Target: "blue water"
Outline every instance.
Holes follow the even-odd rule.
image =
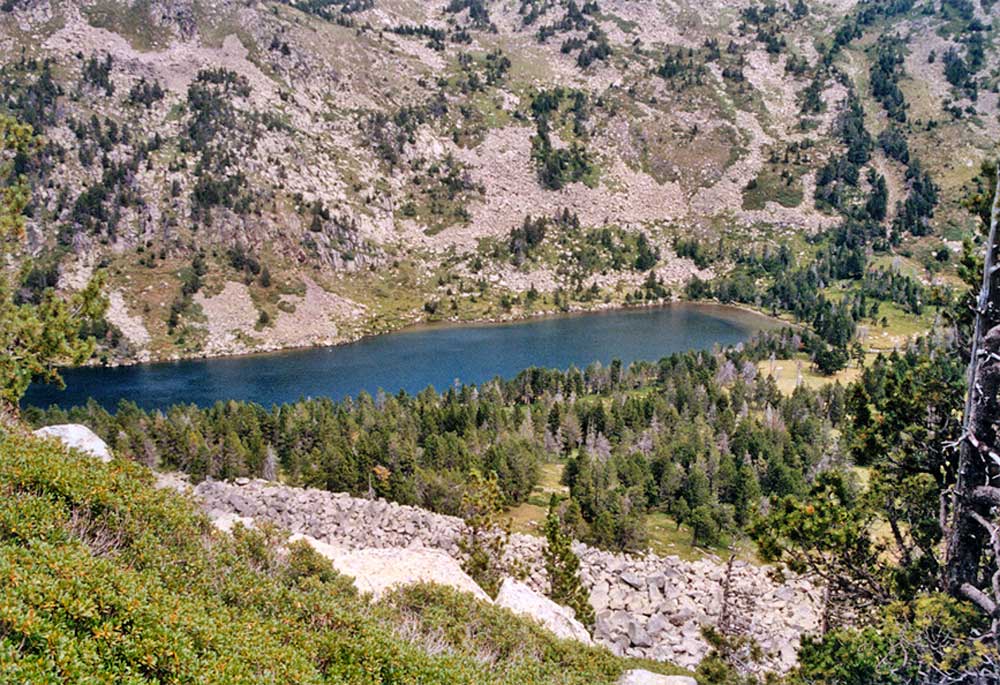
[[[268,406],[305,397],[326,396],[339,399],[366,391],[373,394],[380,388],[392,394],[402,389],[413,394],[431,385],[440,390],[455,382],[480,383],[498,376],[510,377],[531,366],[565,369],[573,365],[582,368],[595,361],[607,364],[616,357],[626,363],[638,360],[656,360],[678,351],[731,345],[744,341],[769,323],[765,318],[728,308],[687,304],[677,304],[660,308],[628,310],[548,318],[513,324],[423,327],[367,339],[347,345],[250,356],[161,363],[112,368],[76,368],[62,373],[67,386],[62,392],[53,386],[34,384],[22,404],[40,406],[55,404],[65,407],[83,404],[91,397],[110,410],[124,397],[147,409],[162,408],[179,403],[194,403],[204,407],[222,399],[250,400]]]

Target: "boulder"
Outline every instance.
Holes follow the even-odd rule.
[[[592,639],[586,628],[575,617],[573,611],[554,602],[550,599],[534,591],[527,586],[511,578],[506,578],[502,584],[496,599],[496,605],[507,608],[516,613],[531,617],[560,638],[573,639],[588,644],[592,644]]]
[[[66,446],[79,450],[99,459],[102,463],[112,461],[112,456],[105,442],[87,427],[79,424],[63,424],[44,427],[34,431],[34,434],[43,437],[55,437],[62,441]]]
[[[655,637],[664,632],[668,626],[668,622],[662,613],[658,613],[653,615],[647,624],[646,629],[650,636]]]
[[[377,598],[393,587],[422,582],[428,582],[448,586],[473,595],[477,598],[490,603],[490,597],[464,572],[457,560],[440,550],[416,546],[404,548],[399,547],[347,549],[323,543],[307,535],[292,535],[289,540],[304,539],[322,555],[329,559],[338,571],[353,578],[355,587],[362,593],[371,593]]]
[[[155,482],[155,487],[162,489],[171,489],[184,494],[191,494],[194,490],[187,475],[179,472],[154,472]]]
[[[625,672],[619,680],[617,685],[697,685],[697,681],[693,678],[688,676],[678,676],[674,675],[670,676],[654,673],[640,669],[634,669]]]
[[[638,621],[632,620],[628,626],[628,634],[630,642],[633,646],[647,648],[653,646],[653,642],[650,636],[644,627]]]
[[[645,584],[644,580],[634,573],[627,571],[622,573],[620,577],[622,581],[629,585],[633,588],[638,590],[643,588]]]
[[[227,533],[231,532],[235,525],[239,523],[250,530],[255,527],[253,518],[242,516],[232,513],[220,513],[217,515],[213,515],[214,512],[209,514],[213,524],[218,529]]]

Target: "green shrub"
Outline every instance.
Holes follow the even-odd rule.
[[[238,526],[233,536],[218,533],[184,496],[155,488],[149,470],[120,458],[106,465],[51,441],[24,435],[19,428],[0,431],[0,681],[4,683],[423,683],[612,683],[628,664],[603,650],[559,640],[535,625],[453,591],[422,586],[400,591],[381,604],[370,604],[318,554],[302,542],[285,547],[286,535],[271,526],[250,530]]]

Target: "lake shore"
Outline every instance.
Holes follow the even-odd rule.
[[[440,390],[459,383],[477,385],[498,378],[510,379],[527,368],[584,369],[593,363],[656,361],[675,353],[722,348],[746,342],[759,331],[773,329],[782,323],[751,311],[720,305],[679,302],[655,307],[618,308],[468,325],[446,322],[416,325],[390,335],[369,336],[354,344],[278,351],[271,353],[183,360],[118,367],[82,367],[62,370],[66,391],[43,385],[31,387],[21,406],[78,406],[93,398],[110,410],[126,399],[149,409],[194,403],[204,407],[220,400],[241,399],[268,405],[309,397],[347,398],[360,392],[417,393],[430,386]]]
[[[141,358],[127,358],[110,360],[92,359],[82,367],[111,368],[196,360],[256,357],[296,351],[344,346],[390,334],[401,334],[439,328],[471,327],[512,325],[545,319],[567,318],[605,313],[664,308],[680,305],[702,308],[706,310],[732,314],[739,311],[747,315],[747,323],[764,330],[799,326],[790,321],[774,317],[749,305],[737,303],[723,303],[707,300],[689,300],[675,298],[630,304],[599,302],[591,306],[574,304],[564,311],[550,309],[531,311],[515,310],[499,316],[464,319],[457,317],[438,318],[430,317],[416,317],[411,321],[377,330],[362,330],[353,334],[323,339],[300,345],[278,345],[265,342],[249,350],[212,350],[180,354],[158,355],[150,354]]]

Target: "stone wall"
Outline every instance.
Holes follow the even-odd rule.
[[[675,557],[614,555],[576,542],[574,548],[581,560],[581,574],[597,616],[594,639],[618,654],[668,660],[688,668],[696,665],[709,649],[699,633],[701,624],[716,624],[721,614],[726,565],[709,559],[687,562]],[[404,547],[419,545],[440,549],[455,557],[459,557],[458,541],[465,524],[459,519],[381,500],[368,500],[320,490],[293,488],[257,480],[238,479],[235,483],[205,481],[193,490],[211,517],[234,514],[273,522],[294,533],[305,534],[326,542],[354,548]],[[806,581],[795,578],[779,585],[770,578],[766,568],[736,561],[730,573],[730,606],[740,615],[729,617],[746,628],[771,655],[768,666],[784,670],[793,665],[800,635],[819,628],[819,592]],[[508,553],[525,563],[530,574],[525,581],[533,589],[544,592],[547,588],[542,555],[544,540],[535,536],[513,535]]]

